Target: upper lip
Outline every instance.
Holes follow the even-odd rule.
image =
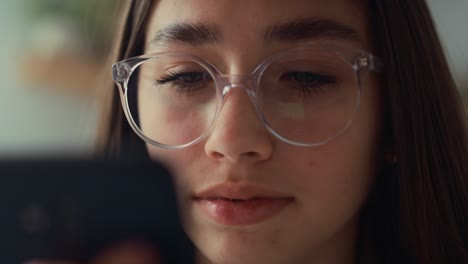
[[[240,184],[222,183],[210,187],[195,194],[195,199],[233,199],[238,200],[261,199],[291,199],[292,197],[274,190],[256,185],[248,184]]]

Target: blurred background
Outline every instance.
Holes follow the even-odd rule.
[[[103,66],[106,62],[115,26],[113,22],[118,14],[118,5],[121,1],[109,0],[6,0],[0,3],[0,31],[1,35],[0,48],[0,145],[0,156],[63,155],[86,155],[92,151],[99,125],[99,100],[96,100],[99,88],[105,86],[110,77],[110,67],[103,73]]]
[[[118,14],[118,6],[123,1],[109,0],[5,0],[0,3],[0,142],[0,156],[16,157],[27,155],[86,155],[93,151],[99,126],[100,102],[97,98],[100,87],[106,87],[110,77],[110,68],[103,72],[101,68],[106,62],[115,26],[113,22]],[[468,0],[428,0],[446,51],[456,81],[468,106],[468,16]]]

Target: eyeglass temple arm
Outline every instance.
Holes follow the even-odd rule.
[[[381,72],[383,70],[384,66],[384,65],[380,58],[375,56],[371,54],[369,54],[368,57],[368,66],[369,70],[377,72]]]

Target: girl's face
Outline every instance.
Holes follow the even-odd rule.
[[[317,147],[298,147],[284,143],[269,133],[255,111],[246,93],[239,89],[230,92],[211,132],[202,142],[187,148],[176,150],[167,150],[148,145],[148,150],[152,159],[165,161],[175,174],[185,228],[199,251],[201,263],[352,263],[355,250],[359,211],[372,187],[380,159],[380,106],[377,83],[371,73],[364,82],[359,110],[346,132],[327,144]],[[164,51],[183,51],[208,60],[225,74],[250,74],[259,62],[277,52],[312,41],[319,43],[325,41],[372,51],[368,15],[364,1],[332,0],[248,0],[240,1],[218,0],[161,0],[152,11],[147,30],[145,54]],[[185,24],[204,25],[206,29],[216,29],[217,36],[209,35],[209,40],[199,39],[203,34],[153,40],[160,32],[174,34],[181,23]],[[265,40],[265,33],[272,28],[286,28],[293,33],[274,40]],[[359,39],[347,38],[333,27],[337,22],[356,32]]]

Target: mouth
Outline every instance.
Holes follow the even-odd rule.
[[[277,215],[290,204],[294,201],[293,197],[273,191],[253,186],[227,185],[219,185],[193,196],[193,200],[196,208],[200,210],[204,216],[221,225],[238,226],[252,225],[260,223]]]

